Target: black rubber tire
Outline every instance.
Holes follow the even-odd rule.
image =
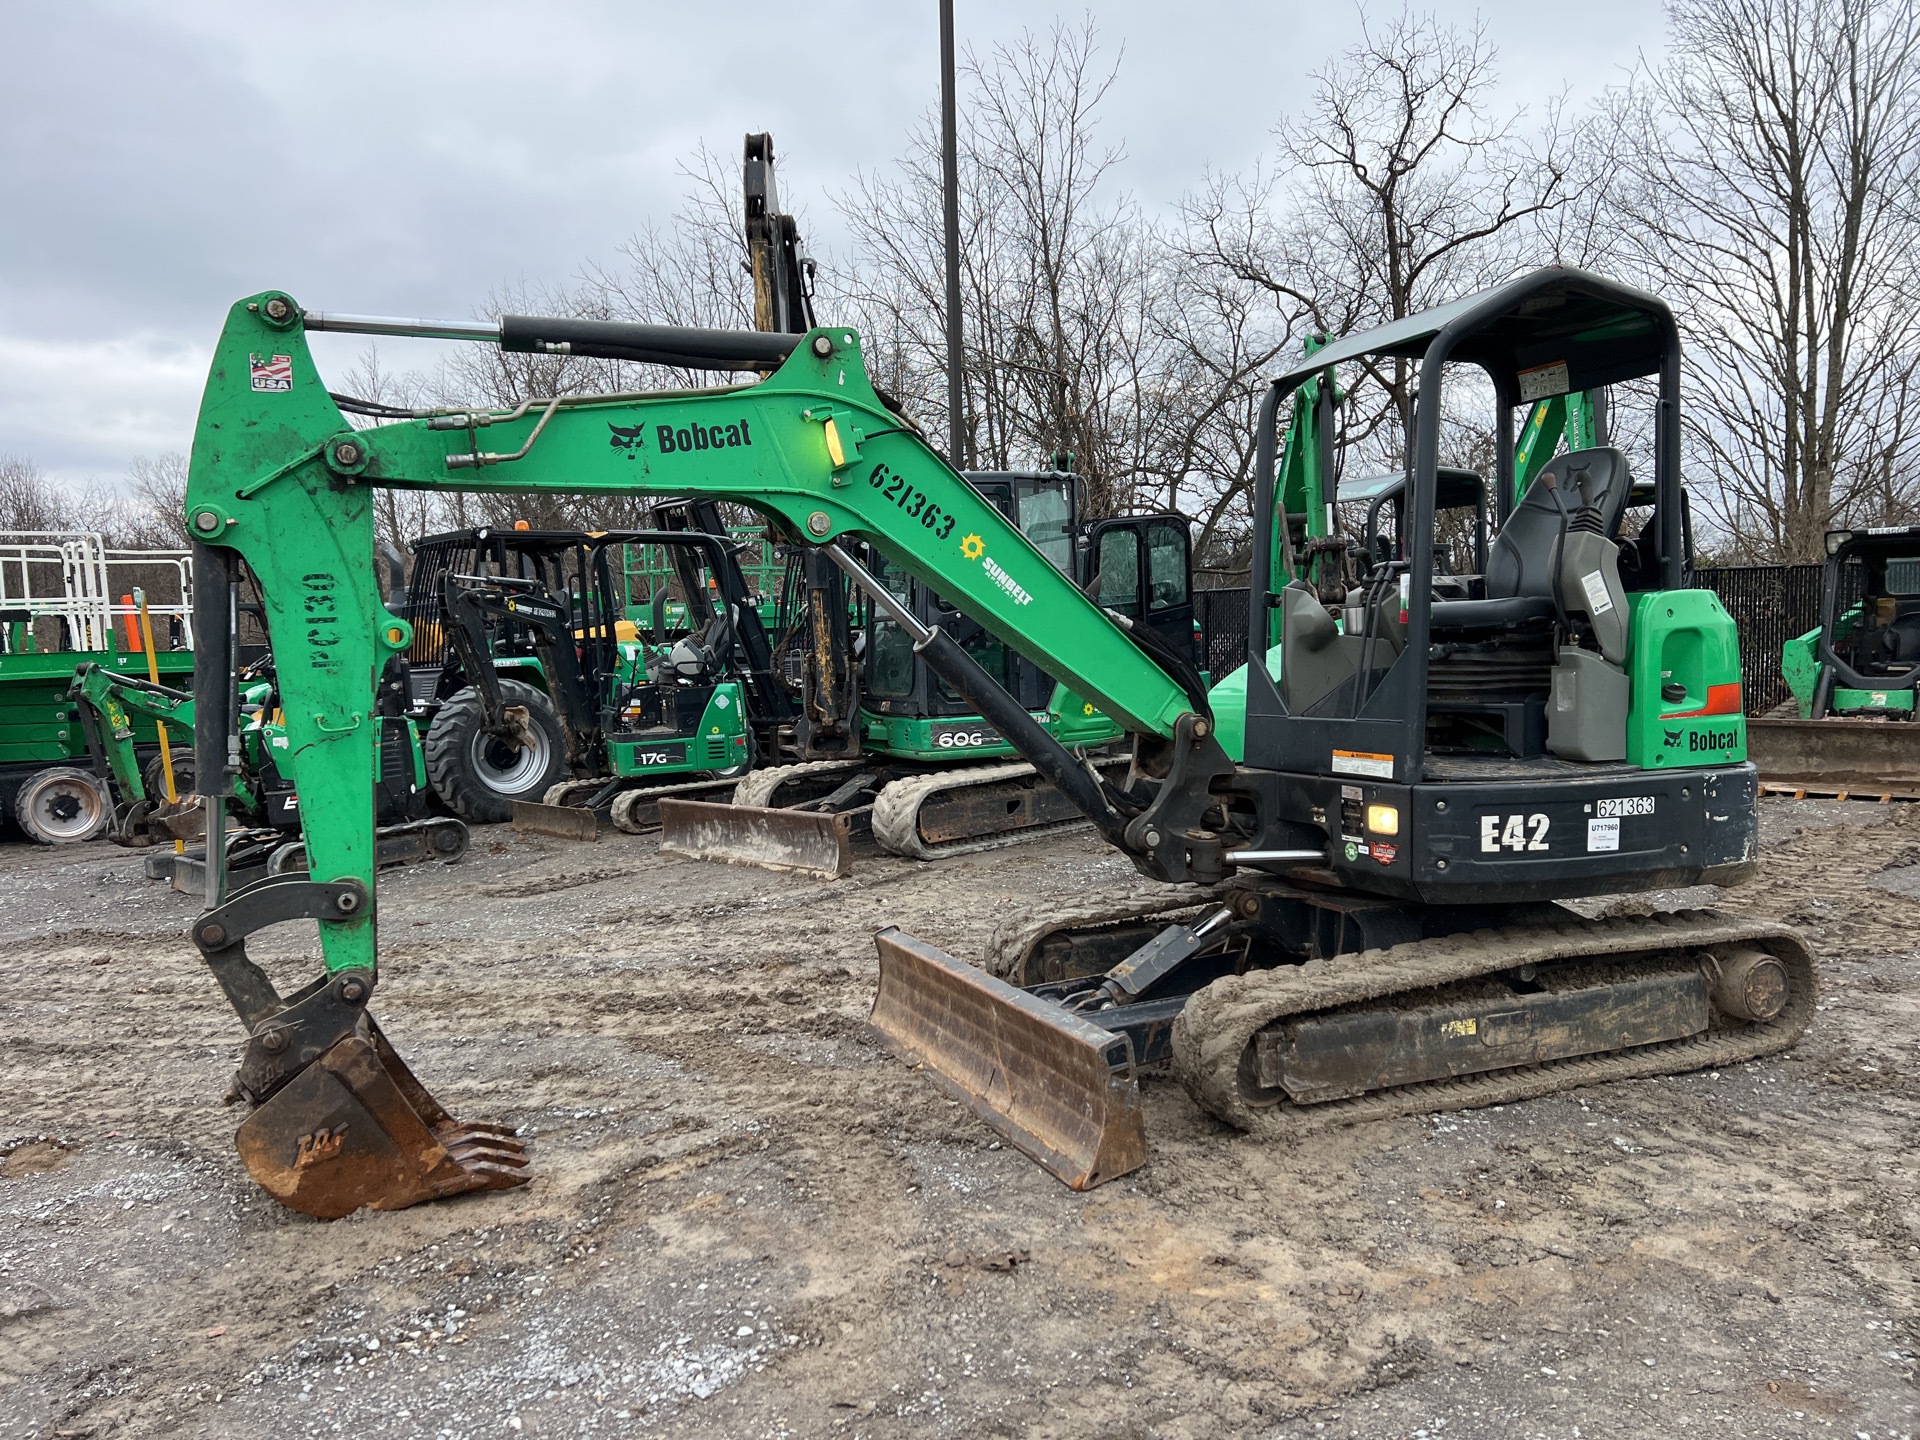
[[[26,837],[40,844],[53,845],[84,843],[104,833],[113,810],[106,788],[91,772],[75,768],[56,767],[37,772],[26,779],[15,794],[11,808],[16,823]]]
[[[172,761],[175,779],[176,794],[183,801],[194,792],[196,769],[192,751],[175,744],[172,749]],[[143,767],[142,777],[147,797],[158,806],[166,804],[165,777],[161,757],[156,754]]]
[[[510,819],[513,800],[540,801],[548,788],[567,777],[565,736],[547,695],[524,683],[504,678],[499,681],[505,706],[525,706],[539,745],[534,753],[509,747],[485,734],[483,701],[478,691],[470,687],[457,692],[436,714],[423,744],[427,774],[435,792],[452,811],[470,823],[504,823]]]

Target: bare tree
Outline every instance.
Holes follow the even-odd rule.
[[[1545,232],[1556,212],[1584,190],[1568,166],[1569,136],[1557,100],[1533,128],[1523,108],[1495,112],[1496,54],[1482,23],[1465,32],[1405,9],[1382,25],[1362,14],[1361,41],[1315,74],[1315,94],[1305,113],[1278,126],[1280,169],[1260,168],[1245,177],[1210,176],[1184,204],[1184,245],[1190,257],[1268,292],[1312,331],[1335,336],[1390,322],[1477,290],[1553,253]],[[1380,464],[1397,462],[1412,421],[1410,363],[1395,359],[1349,390],[1340,413],[1342,446],[1371,443]]]
[[[1817,560],[1824,531],[1841,518],[1890,519],[1913,515],[1920,497],[1909,476],[1915,437],[1909,398],[1920,357],[1920,221],[1912,198],[1920,172],[1920,16],[1911,0],[1670,0],[1671,55],[1607,101],[1607,122],[1624,140],[1625,168],[1616,192],[1622,236],[1648,282],[1672,295],[1687,336],[1690,405],[1684,410],[1693,476],[1736,555],[1769,560]]]
[[[127,507],[112,491],[94,481],[67,486],[50,478],[26,457],[0,456],[0,531],[87,532],[102,534],[113,547],[137,544],[129,535]]]
[[[136,457],[128,466],[128,485],[131,495],[125,507],[123,526],[127,543],[135,548],[185,549],[192,539],[185,522],[185,500],[188,470],[188,458],[180,452],[166,452],[159,455]]]
[[[861,175],[838,202],[856,247],[835,308],[861,324],[884,382],[930,422],[936,437],[962,430],[977,464],[990,469],[1046,463],[1066,451],[1088,483],[1088,511],[1095,516],[1176,498],[1197,440],[1191,412],[1197,373],[1218,359],[1195,354],[1197,311],[1168,306],[1177,259],[1131,198],[1114,190],[1109,175],[1121,152],[1096,140],[1100,108],[1119,64],[1104,62],[1091,23],[1060,27],[962,58],[958,137],[965,358],[964,416],[946,415],[944,281],[937,123],[930,111],[893,173]]]

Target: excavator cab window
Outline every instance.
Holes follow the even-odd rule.
[[[1013,484],[1014,519],[1028,540],[1064,574],[1071,574],[1073,567],[1074,498],[1072,477],[1063,476],[1016,477]]]
[[[1185,527],[1168,521],[1151,521],[1147,528],[1149,613],[1156,614],[1191,603],[1189,537]]]
[[[1097,600],[1103,607],[1131,617],[1137,613],[1140,594],[1140,567],[1141,547],[1139,534],[1132,527],[1118,526],[1103,530],[1098,538],[1095,572],[1099,585]]]
[[[868,628],[866,689],[873,695],[888,698],[904,698],[912,695],[915,681],[915,661],[911,636],[875,606]],[[875,553],[870,560],[872,572],[903,605],[912,606],[914,586],[910,578]]]

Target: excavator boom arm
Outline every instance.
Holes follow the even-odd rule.
[[[375,572],[373,490],[381,486],[472,491],[695,495],[746,505],[770,516],[790,536],[816,545],[863,541],[1140,736],[1170,738],[1194,708],[1193,697],[878,398],[866,374],[857,334],[835,326],[792,337],[510,317],[490,338],[479,325],[417,328],[415,332],[495,340],[505,347],[727,364],[769,363],[762,350],[794,347],[765,379],[735,387],[534,401],[511,411],[437,413],[354,430],[318,375],[304,332],[311,326],[399,333],[404,324],[305,315],[287,296],[272,291],[234,305],[217,347],[196,431],[186,503],[188,528],[202,547],[238,553],[260,581],[314,877],[372,882],[371,748],[374,684],[387,658],[408,648],[412,627],[387,609]],[[322,926],[329,970],[374,967],[371,905]]]

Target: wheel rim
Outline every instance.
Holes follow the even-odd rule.
[[[103,799],[99,790],[86,780],[61,778],[43,784],[33,793],[28,808],[30,822],[39,833],[55,840],[71,840],[85,837],[101,823],[105,813]]]
[[[488,788],[502,794],[520,794],[541,784],[548,771],[551,750],[549,740],[543,729],[531,726],[533,745],[522,748],[481,731],[475,733],[469,747],[469,762],[472,773]]]

